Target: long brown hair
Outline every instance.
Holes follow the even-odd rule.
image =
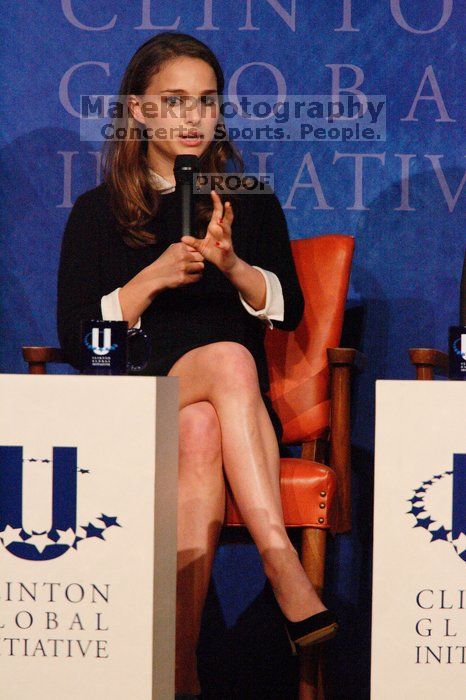
[[[142,247],[155,242],[154,234],[144,229],[158,210],[160,195],[151,183],[147,154],[147,141],[131,139],[131,129],[139,124],[129,111],[124,109],[125,116],[116,120],[125,130],[125,138],[107,141],[104,147],[104,177],[110,190],[112,207],[125,241],[132,247]],[[201,59],[210,65],[215,72],[217,83],[217,93],[222,96],[224,87],[224,76],[220,64],[211,49],[198,39],[184,33],[164,32],[153,37],[143,44],[133,56],[125,72],[119,91],[119,100],[124,106],[128,95],[144,95],[152,77],[160,71],[165,63],[179,57],[186,56]],[[237,172],[244,172],[243,160],[233,143],[226,139],[212,142],[200,158],[200,170],[206,173],[224,173],[229,160],[233,161]],[[200,232],[205,229],[211,216],[212,208],[210,196],[196,196],[196,214]],[[220,118],[219,123],[221,129],[223,124]]]

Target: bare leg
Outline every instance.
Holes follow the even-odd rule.
[[[169,373],[180,378],[180,407],[199,401],[209,401],[214,407],[219,419],[222,436],[223,464],[230,484],[247,526],[263,559],[265,572],[271,583],[280,606],[289,620],[296,621],[325,609],[305,573],[287,535],[284,525],[279,488],[279,452],[275,433],[260,393],[254,359],[245,347],[237,343],[220,342],[203,346],[190,351],[177,361]]]
[[[200,693],[197,671],[196,651],[199,635],[203,608],[208,588],[214,556],[219,534],[224,519],[225,503],[225,486],[222,466],[221,437],[217,415],[212,405],[206,401],[188,405],[180,410],[179,421],[179,474],[178,497],[178,557],[176,647],[176,667],[175,686],[178,693]]]

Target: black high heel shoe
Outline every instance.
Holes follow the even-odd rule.
[[[286,631],[292,648],[293,654],[297,654],[296,647],[306,647],[329,640],[337,634],[339,626],[336,616],[331,610],[324,610],[303,620],[296,622],[289,621],[284,615]]]

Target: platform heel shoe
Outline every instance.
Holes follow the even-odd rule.
[[[324,610],[303,620],[296,622],[291,622],[285,616],[285,627],[293,653],[296,655],[297,649],[328,641],[336,635],[339,627],[336,616],[331,610]]]

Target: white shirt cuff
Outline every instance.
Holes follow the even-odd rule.
[[[103,320],[109,320],[122,321],[123,319],[121,307],[119,299],[119,287],[109,294],[102,297],[101,300],[101,311]],[[137,323],[132,327],[140,329],[141,325],[141,317],[139,317]]]
[[[284,317],[284,299],[281,284],[276,274],[268,270],[266,270],[254,265],[253,267],[261,272],[264,277],[266,285],[266,297],[264,309],[257,310],[250,306],[239,293],[240,300],[245,309],[251,314],[266,322],[270,328],[273,328],[272,320],[283,321]]]

